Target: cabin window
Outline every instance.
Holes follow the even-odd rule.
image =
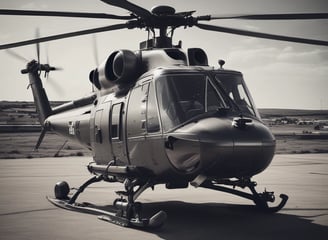
[[[123,103],[121,103],[113,105],[112,110],[112,118],[111,131],[111,135],[112,139],[115,139],[122,140],[122,111]]]

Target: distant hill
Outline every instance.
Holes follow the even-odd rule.
[[[305,118],[316,119],[328,119],[328,110],[308,110],[288,109],[273,109],[267,108],[269,109],[258,109],[260,114],[262,118],[272,118],[291,117]]]
[[[28,125],[39,124],[38,116],[33,102],[27,101],[0,101],[0,125]],[[259,109],[259,112],[262,118],[266,119],[275,118],[288,117],[292,117],[316,119],[328,119],[328,110],[306,110],[284,109]],[[50,102],[52,106],[58,106],[64,102],[59,101],[54,102]]]
[[[0,101],[0,125],[35,125],[39,125],[39,121],[35,106],[33,102],[29,101]],[[51,102],[52,106],[56,106],[64,102],[55,101],[57,102]]]

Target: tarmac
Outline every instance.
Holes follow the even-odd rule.
[[[0,161],[0,239],[6,240],[13,239],[51,239],[104,239],[108,240],[113,239],[145,240],[152,239],[246,239],[328,239],[328,154],[303,154],[301,155],[276,155],[271,165],[262,173],[252,178],[258,183],[257,190],[262,192],[265,188],[269,191],[275,191],[278,204],[280,192],[289,195],[289,200],[284,209],[274,214],[267,214],[257,211],[252,202],[246,199],[224,193],[206,189],[190,187],[186,189],[168,190],[163,186],[156,186],[154,191],[148,189],[137,200],[143,203],[145,211],[152,212],[163,210],[167,213],[168,218],[164,226],[160,229],[154,230],[126,228],[100,220],[94,215],[70,211],[56,207],[46,200],[46,196],[52,196],[54,185],[57,181],[64,180],[68,181],[71,187],[77,187],[91,177],[85,166],[91,161],[90,157],[51,158],[27,159],[4,159]],[[102,205],[111,205],[116,196],[115,191],[124,190],[120,184],[102,183],[96,183],[84,191],[78,200],[90,202]]]

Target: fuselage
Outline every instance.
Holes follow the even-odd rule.
[[[92,104],[86,105],[51,116],[46,120],[51,126],[51,130],[77,141],[92,150],[94,161],[99,165],[115,164],[124,166],[129,165],[144,168],[160,182],[190,180],[201,174],[217,179],[250,177],[264,170],[270,163],[273,157],[275,148],[275,139],[269,130],[262,122],[244,82],[240,72],[202,67],[173,66],[156,68],[142,75],[129,90],[126,94],[119,95],[114,91],[107,94],[99,94]]]

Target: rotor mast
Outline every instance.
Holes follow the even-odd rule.
[[[175,15],[175,10],[173,7],[160,5],[162,6],[157,6],[152,8],[151,11],[152,14],[150,18],[147,18],[144,24],[146,26],[147,30],[152,32],[153,34],[153,38],[146,41],[140,43],[140,49],[159,48],[171,48],[173,47],[172,42],[172,38],[173,34],[170,35],[172,36],[168,36],[168,30],[169,26],[171,27],[173,32],[174,27],[169,19]],[[159,36],[156,37],[155,33],[155,29],[159,29]]]

